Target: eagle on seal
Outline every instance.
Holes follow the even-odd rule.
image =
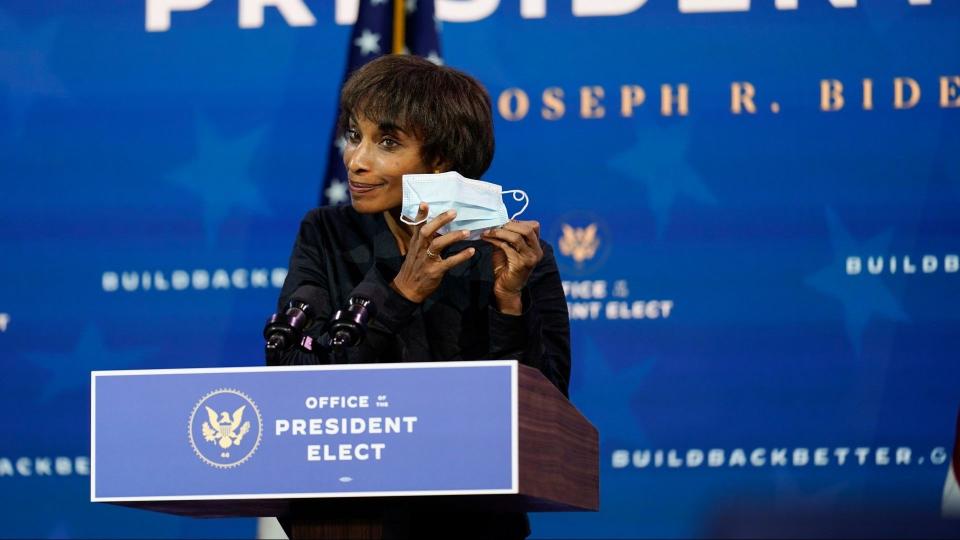
[[[234,445],[239,445],[251,426],[249,421],[243,422],[243,416],[245,404],[234,411],[232,416],[225,411],[221,412],[218,419],[218,413],[208,406],[205,406],[208,416],[208,421],[202,424],[202,433],[206,441],[216,443],[223,449],[227,449]]]

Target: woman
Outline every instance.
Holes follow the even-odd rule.
[[[552,248],[539,238],[540,228],[536,221],[513,221],[482,234],[482,242],[466,242],[466,231],[436,232],[456,217],[451,211],[415,227],[400,221],[403,174],[457,171],[467,178],[480,178],[492,161],[494,146],[490,98],[481,85],[467,74],[411,56],[384,56],[357,70],[343,86],[338,124],[347,141],[343,156],[348,175],[351,205],[310,210],[302,222],[279,303],[282,308],[291,297],[308,295],[317,315],[310,335],[323,342],[322,326],[361,283],[382,292],[376,315],[362,344],[347,351],[350,363],[514,359],[538,369],[566,395],[570,368],[569,331],[566,304]],[[394,528],[415,538],[457,530],[456,537],[472,532],[479,537],[522,538],[530,531],[524,514],[455,516],[430,514],[398,517]],[[270,365],[328,363],[335,359],[297,351],[273,353],[267,360]],[[427,217],[430,208],[423,202],[415,222]]]

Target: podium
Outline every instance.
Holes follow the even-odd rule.
[[[381,538],[385,516],[398,509],[477,510],[496,512],[549,511],[596,511],[599,507],[598,435],[596,430],[538,370],[510,361],[458,362],[104,371],[91,372],[91,501],[199,517],[278,516],[292,537]]]

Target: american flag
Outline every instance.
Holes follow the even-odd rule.
[[[434,0],[360,0],[359,12],[350,37],[348,61],[343,81],[354,71],[366,63],[385,54],[413,54],[422,56],[437,64],[442,64],[439,37],[439,21],[435,18]],[[328,161],[319,196],[319,205],[334,205],[347,202],[349,198],[342,155],[346,143],[342,133],[338,133],[335,125],[332,130]]]

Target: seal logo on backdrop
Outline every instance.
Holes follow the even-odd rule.
[[[551,236],[559,253],[558,262],[565,274],[584,275],[591,273],[603,265],[610,253],[610,236],[605,221],[597,215],[590,212],[580,211],[575,211],[563,215],[555,222]]]
[[[238,390],[223,388],[208,393],[200,399],[191,412],[188,428],[189,440],[196,455],[203,461],[212,467],[225,469],[235,467],[247,461],[256,451],[261,441],[262,433],[262,420],[259,409],[250,397]]]

